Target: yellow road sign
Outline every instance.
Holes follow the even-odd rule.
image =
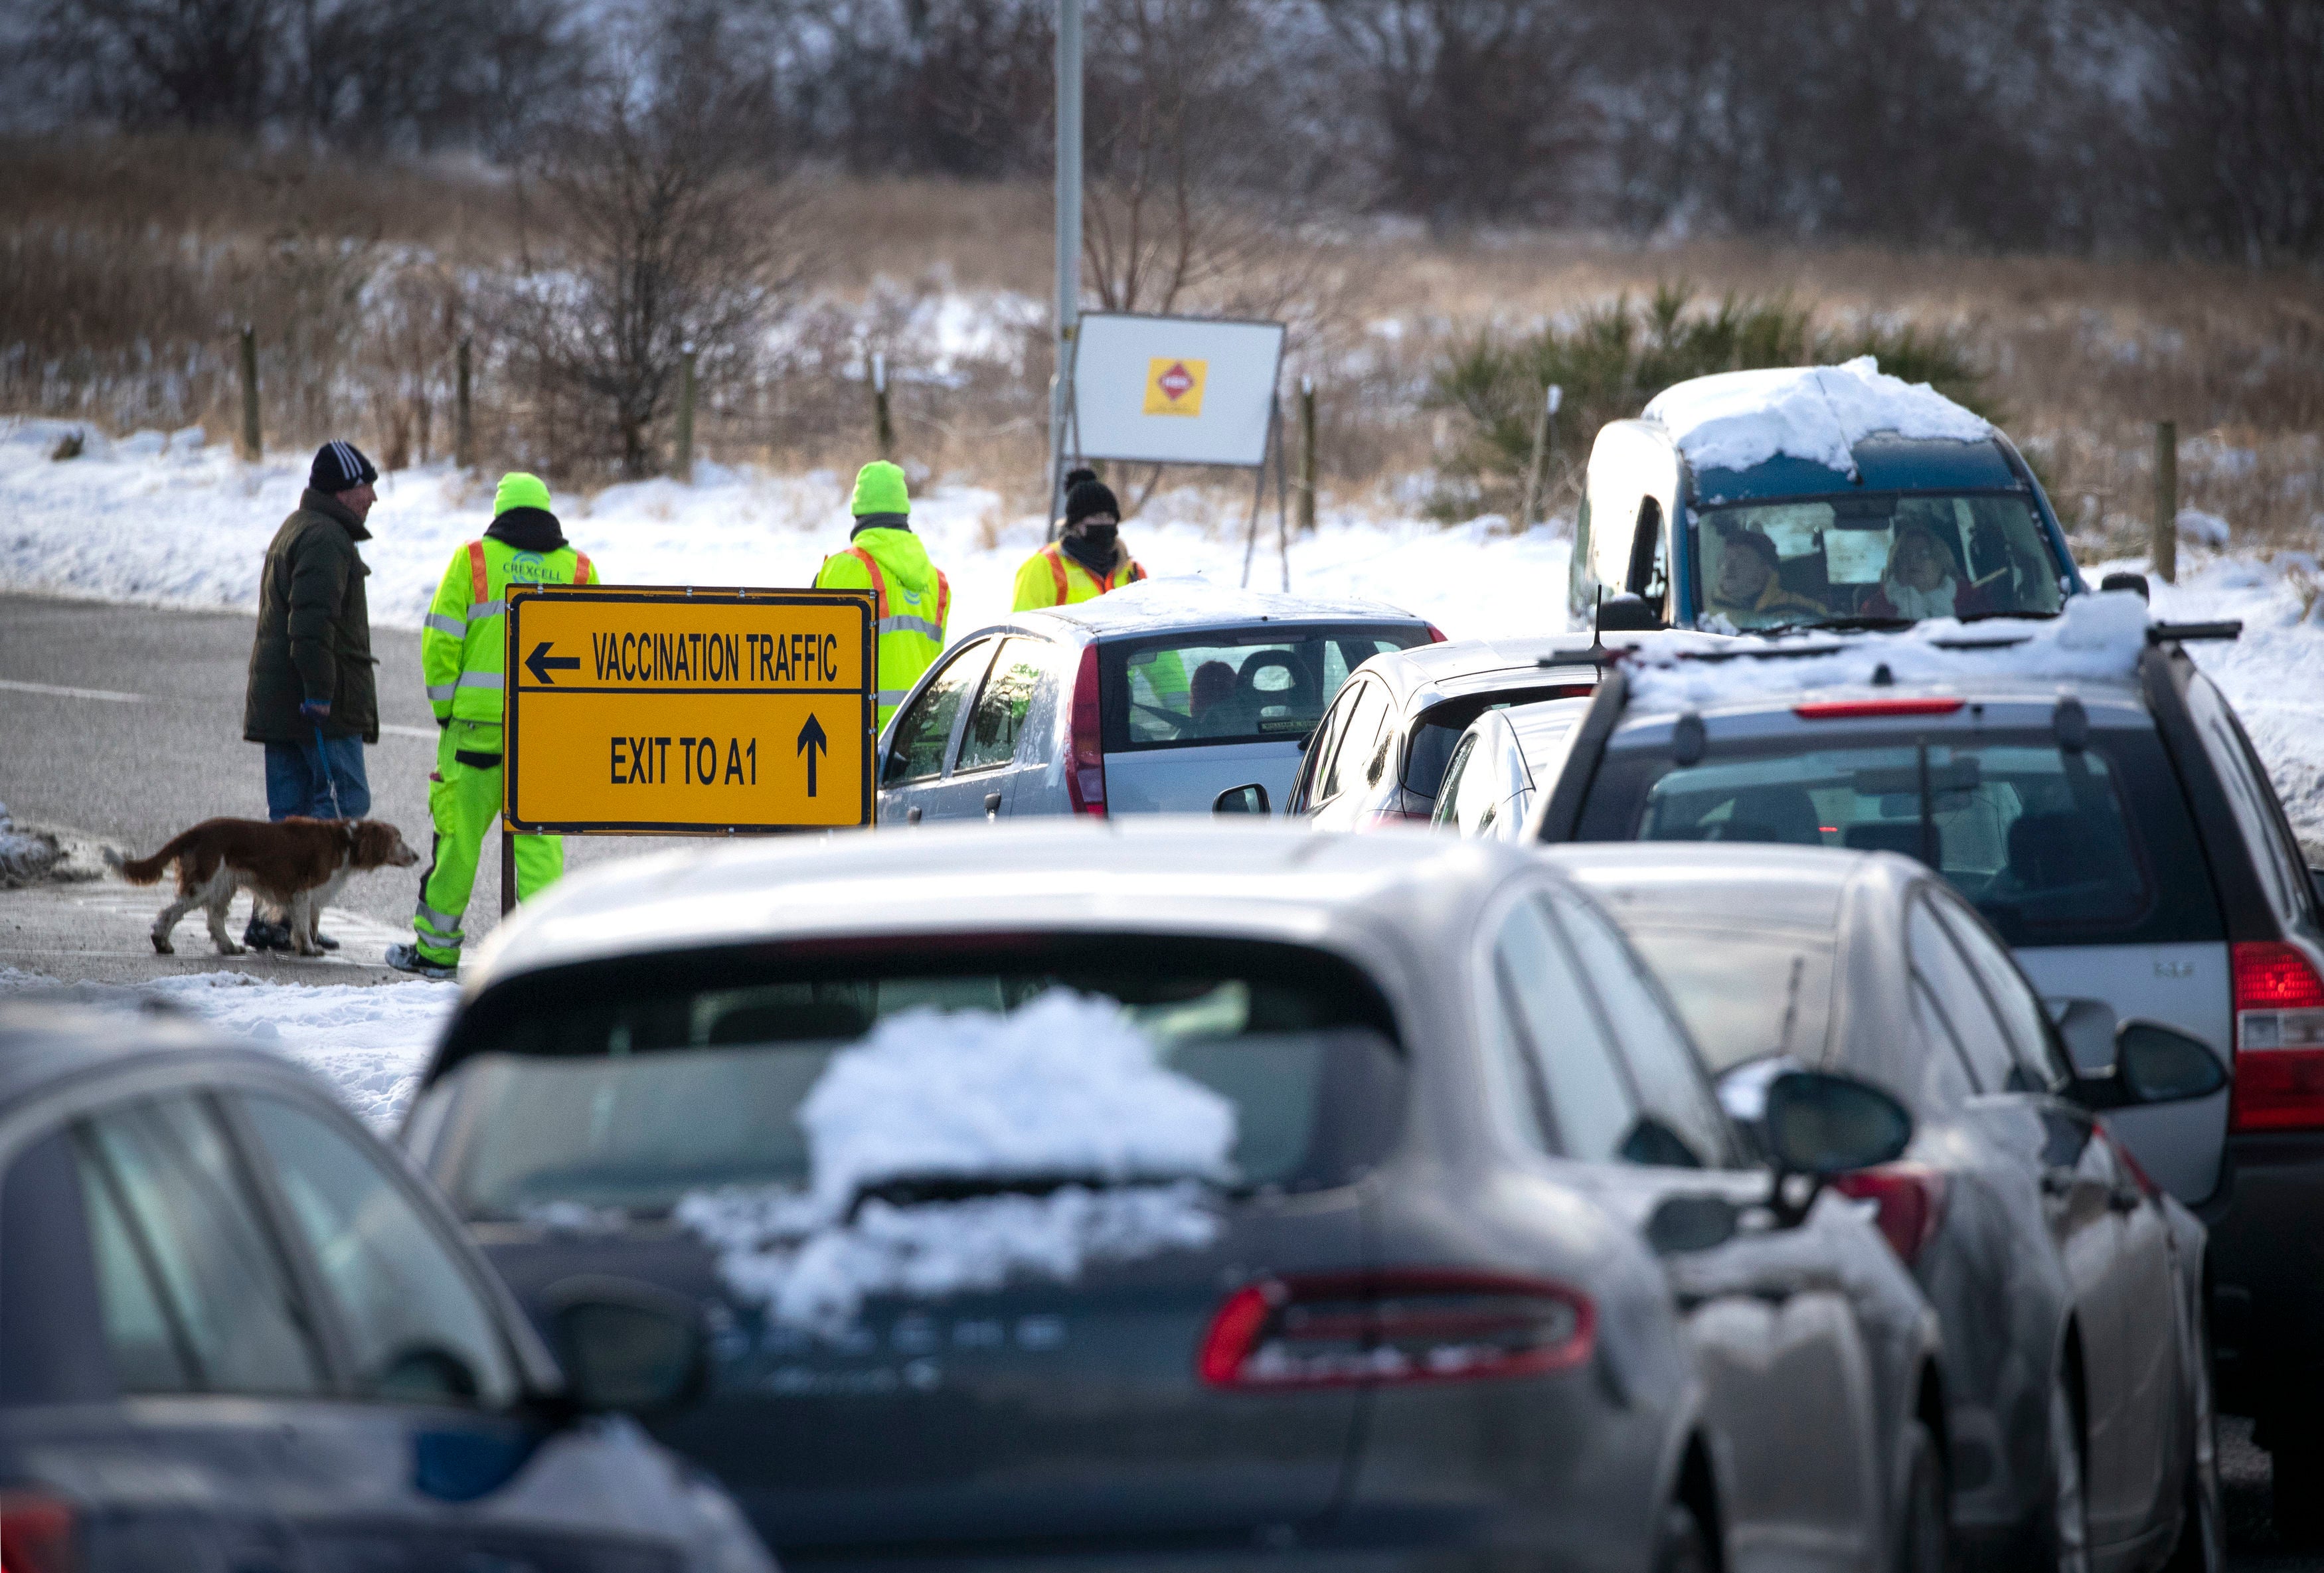
[[[876,704],[872,598],[848,591],[529,586],[512,592],[507,614],[504,818],[513,830],[547,832],[721,833],[869,825],[873,816],[872,757]]]
[[[1149,362],[1143,414],[1200,417],[1208,360],[1154,357]]]

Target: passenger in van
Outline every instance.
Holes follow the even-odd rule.
[[[1962,584],[1956,573],[1952,556],[1927,526],[1912,524],[1898,527],[1881,583],[1861,606],[1862,616],[1917,621],[1932,618],[1976,616],[1991,610],[1987,594],[1978,587]]]
[[[1724,552],[1709,596],[1709,610],[1720,613],[1741,628],[1824,616],[1829,609],[1816,601],[1785,588],[1779,575],[1780,555],[1775,542],[1765,534],[1753,529],[1737,529],[1723,535]]]

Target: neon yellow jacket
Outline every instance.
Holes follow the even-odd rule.
[[[545,553],[524,551],[490,537],[469,542],[453,554],[422,626],[421,656],[428,696],[438,722],[452,719],[501,725],[503,719],[506,601],[512,584],[591,584],[598,582],[593,564],[570,545]]]
[[[1111,590],[1146,578],[1146,573],[1117,541],[1114,571],[1102,578],[1094,575],[1052,542],[1028,558],[1016,575],[1013,611],[1040,610],[1090,601]]]
[[[878,724],[883,728],[908,692],[945,649],[949,605],[948,580],[930,561],[921,540],[908,529],[875,527],[858,530],[848,547],[825,559],[814,581],[815,588],[872,591],[878,654]]]

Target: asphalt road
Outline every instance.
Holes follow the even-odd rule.
[[[261,750],[241,740],[242,708],[252,618],[0,595],[0,797],[20,820],[68,828],[138,851],[148,851],[187,825],[213,815],[265,816]],[[433,766],[435,731],[421,685],[417,633],[375,630],[383,734],[367,759],[375,816],[397,824],[415,847],[427,847],[426,777]],[[2221,1428],[2232,1566],[2243,1573],[2324,1569],[2324,1557],[2287,1555],[2275,1542],[2268,1517],[2267,1457],[2248,1445],[2248,1425],[2231,1421]],[[350,880],[340,904],[379,922],[408,928],[417,871],[387,870]],[[667,842],[627,838],[567,842],[568,867],[649,851]],[[497,857],[488,854],[467,918],[471,936],[488,932],[498,914]],[[180,931],[185,966],[209,964],[207,944],[190,925]],[[347,981],[347,973],[327,973],[315,980]]]
[[[18,820],[79,832],[136,853],[149,852],[185,827],[212,816],[266,817],[262,749],[242,740],[242,710],[254,620],[241,614],[187,612],[0,594],[0,797]],[[374,630],[383,735],[365,761],[374,797],[372,817],[393,823],[425,857],[431,835],[426,793],[438,734],[424,695],[416,631]],[[356,876],[342,889],[339,906],[408,929],[417,890],[416,869]],[[489,842],[466,926],[472,942],[489,931],[499,913],[497,844]],[[567,868],[655,850],[665,842],[626,838],[567,842]]]

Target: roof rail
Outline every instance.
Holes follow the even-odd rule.
[[[2152,645],[2200,640],[2233,640],[2239,638],[2245,625],[2240,620],[2201,622],[2152,622],[2146,631],[2147,642]]]

